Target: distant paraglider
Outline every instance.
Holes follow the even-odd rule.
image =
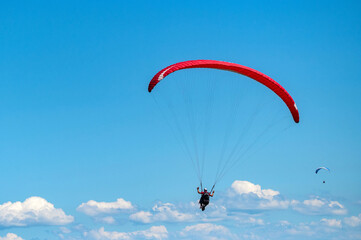
[[[328,171],[329,173],[330,171],[330,169],[326,167],[320,167],[316,169],[315,172],[317,175],[318,173],[321,169]],[[325,183],[325,180],[323,180],[323,183]]]
[[[322,169],[326,170],[330,172],[330,169],[325,167],[320,167],[318,168],[317,168],[315,172],[316,174]]]

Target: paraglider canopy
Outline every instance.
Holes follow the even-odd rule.
[[[290,94],[278,83],[274,80],[268,76],[254,69],[241,65],[233,63],[221,61],[213,60],[191,60],[177,63],[169,66],[165,68],[160,71],[154,76],[150,82],[148,87],[148,91],[151,92],[156,85],[163,79],[168,75],[172,73],[183,69],[198,68],[209,68],[229,71],[244,75],[253,79],[264,85],[270,89],[275,93],[282,99],[289,109],[292,115],[295,122],[298,123],[299,121],[299,113],[296,104]]]
[[[326,170],[330,172],[330,169],[326,167],[320,167],[316,169],[315,172],[316,174],[322,169]]]

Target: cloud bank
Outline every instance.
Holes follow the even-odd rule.
[[[347,209],[341,202],[330,199],[314,196],[301,200],[289,199],[282,195],[279,191],[261,186],[250,182],[237,180],[224,192],[218,192],[204,212],[200,211],[197,201],[186,203],[170,203],[158,202],[148,209],[140,209],[130,202],[120,198],[113,202],[99,202],[92,200],[79,205],[76,210],[89,216],[94,220],[92,229],[80,224],[60,228],[55,234],[62,239],[129,239],[210,239],[214,240],[229,239],[237,240],[242,239],[307,239],[321,236],[325,239],[361,239],[359,228],[361,224],[361,214],[349,216],[342,216],[347,214]],[[7,227],[15,226],[50,225],[64,225],[74,221],[73,217],[65,214],[63,210],[55,208],[54,205],[39,197],[30,197],[23,202],[5,203],[0,206],[0,226]],[[288,213],[302,215],[302,219],[310,219],[313,221],[297,222],[291,222],[287,219]],[[286,216],[285,220],[275,222],[274,219],[270,219],[271,211],[281,211]],[[10,233],[0,239],[22,239],[15,234]],[[125,230],[121,231],[117,228],[127,229],[127,225],[132,227],[132,231]]]

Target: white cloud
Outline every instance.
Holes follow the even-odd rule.
[[[8,202],[0,205],[0,225],[5,227],[16,226],[24,226],[45,224],[46,225],[62,225],[67,224],[73,222],[74,218],[70,215],[66,215],[62,209],[54,208],[54,205],[48,202],[44,199],[40,197],[31,197],[22,202]]]
[[[71,233],[71,230],[65,227],[60,227],[60,230],[61,232],[66,234]]]
[[[318,207],[322,207],[326,203],[318,199],[312,199],[310,200],[304,200],[303,203],[305,206],[316,207],[316,208]]]
[[[249,219],[245,221],[245,223],[249,223],[257,225],[264,225],[264,221],[263,219],[259,219],[251,217]]]
[[[336,201],[330,201],[330,204],[329,202],[328,206],[331,210],[332,208],[331,212],[336,215],[343,215],[347,213],[347,211],[344,207],[343,205]]]
[[[329,214],[336,215],[342,215],[347,213],[347,211],[343,205],[336,201],[332,201],[328,200],[317,197],[315,198],[302,201],[304,202],[295,201],[291,203],[293,209],[299,212],[304,214],[317,215]]]
[[[274,228],[283,236],[282,232],[286,233],[286,235],[296,235],[300,237],[306,235],[308,240],[311,236],[316,236],[321,239],[351,239],[345,236],[345,232],[342,231],[342,220],[332,219],[323,218],[316,222],[292,224],[287,221],[278,225],[282,228]],[[342,238],[339,237],[342,236]]]
[[[198,209],[197,219],[202,218],[202,221],[219,221],[227,218],[228,216],[227,208],[223,205],[215,203],[210,203],[207,207],[206,211],[204,212],[200,212],[198,206],[198,204],[195,209],[191,209],[194,211],[197,211]]]
[[[142,211],[132,214],[129,218],[133,221],[145,223],[155,222],[157,221],[166,222],[164,221],[171,222],[186,222],[191,221],[195,219],[195,215],[190,213],[181,212],[177,209],[175,205],[170,203],[159,203],[154,205],[151,212],[149,211]]]
[[[249,240],[247,239],[252,240],[263,240],[264,238],[259,236],[252,232],[245,234],[243,234],[241,239],[244,240]]]
[[[279,209],[285,209],[289,207],[291,201],[285,200],[281,197],[280,192],[270,189],[262,189],[260,185],[257,185],[247,181],[241,181],[237,180],[232,183],[231,187],[228,191],[227,196],[221,200],[222,204],[228,208],[226,209],[241,210],[256,210]]]
[[[185,227],[182,232],[185,233],[195,232],[199,232],[203,234],[208,234],[216,232],[224,234],[228,234],[229,232],[229,231],[226,227],[219,225],[208,223],[203,223],[199,224],[188,226]]]
[[[210,239],[214,240],[219,239],[236,239],[236,236],[231,233],[228,228],[225,227],[221,225],[219,225],[208,223],[200,223],[202,224],[190,225],[192,226],[187,226],[181,231],[179,235],[182,237],[189,239]]]
[[[260,218],[251,217],[250,218],[248,214],[244,215],[240,214],[238,215],[228,216],[227,220],[228,220],[232,221],[238,228],[239,226],[243,227],[248,224],[248,225],[250,224],[254,226],[259,225],[257,226],[261,226],[265,225],[265,221],[264,220]],[[248,226],[246,226],[246,227],[250,227]]]
[[[114,218],[111,216],[108,216],[98,219],[102,222],[109,224],[114,224],[116,222]]]
[[[130,216],[129,218],[133,221],[144,223],[149,223],[153,221],[153,215],[152,213],[143,211],[140,211],[131,215]]]
[[[159,203],[161,204],[156,204],[152,209],[155,214],[154,214],[153,218],[157,221],[171,221],[180,222],[189,221],[194,219],[194,215],[187,213],[183,213],[178,211],[175,207],[175,205],[168,203],[163,203],[165,204]]]
[[[168,232],[166,228],[167,227],[160,225],[162,226],[153,226],[149,229],[144,231],[140,231],[133,233],[136,236],[143,236],[147,239],[153,239],[151,238],[158,239],[164,239],[168,238]]]
[[[246,194],[254,194],[258,196],[259,198],[264,199],[272,200],[274,196],[279,195],[279,192],[271,189],[261,189],[261,185],[257,185],[247,181],[241,181],[237,180],[232,183],[231,188],[233,191],[235,193],[239,195]]]
[[[113,240],[124,239],[131,239],[130,233],[123,232],[119,232],[113,231],[112,232],[104,230],[104,227],[101,228],[97,230],[92,230],[89,232],[85,232],[84,235],[89,238],[91,239],[104,240],[109,239]]]
[[[356,227],[361,225],[361,214],[357,215],[359,216],[353,216],[345,218],[344,217],[344,222],[348,225],[352,227]]]
[[[20,237],[13,233],[7,233],[7,235],[3,237],[0,237],[0,240],[22,240],[24,239]]]
[[[153,226],[149,229],[140,231],[128,232],[105,231],[103,227],[97,230],[92,230],[88,232],[85,232],[84,235],[88,238],[98,240],[123,240],[140,239],[138,238],[147,239],[164,239],[168,238],[168,232],[166,228],[167,227],[160,225],[162,226]]]
[[[299,224],[295,226],[292,226],[292,227],[286,230],[286,233],[293,235],[302,235],[311,236],[315,234],[314,230],[313,232],[311,228],[311,227],[306,224],[302,223]]]
[[[342,227],[341,222],[341,220],[332,219],[328,219],[324,218],[322,220],[321,218],[321,223],[322,223],[327,226],[329,227],[333,227],[340,228]]]
[[[83,203],[79,206],[78,206],[77,210],[86,214],[87,215],[92,216],[96,216],[102,214],[113,214],[117,213],[122,210],[131,210],[134,208],[130,201],[125,201],[125,200],[121,198],[120,198],[116,200],[118,201],[112,202],[97,202],[93,200],[89,200],[87,203]]]
[[[278,200],[272,199],[274,200],[260,202],[259,204],[259,208],[264,209],[285,209],[289,207],[290,203],[290,201],[286,200]]]
[[[288,226],[292,224],[288,221],[286,220],[282,220],[278,223],[282,226]]]

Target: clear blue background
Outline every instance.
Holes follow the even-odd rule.
[[[361,199],[361,128],[360,124],[361,82],[361,5],[359,1],[103,1],[1,1],[0,6],[0,203],[23,200],[31,196],[41,196],[73,216],[77,216],[75,209],[78,205],[91,199],[98,201],[112,201],[121,197],[143,207],[150,207],[156,200],[169,201],[190,201],[196,198],[193,189],[197,183],[196,177],[189,165],[182,162],[176,145],[167,145],[168,129],[161,124],[161,119],[147,90],[147,85],[152,76],[160,69],[175,62],[192,59],[215,59],[239,63],[267,73],[280,82],[292,95],[297,103],[301,118],[299,125],[291,129],[257,156],[262,163],[249,162],[246,169],[231,173],[218,188],[225,190],[236,179],[247,180],[278,191],[290,197],[314,195],[322,191],[344,201],[351,213],[358,208],[354,203]],[[326,164],[332,171],[331,185],[323,186],[315,185],[314,168]],[[276,160],[261,161],[270,156]]]

